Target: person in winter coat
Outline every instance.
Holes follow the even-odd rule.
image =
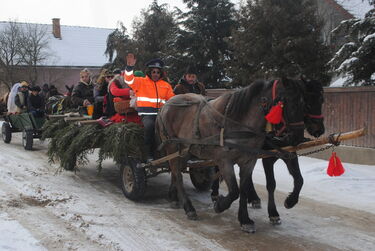
[[[133,73],[133,69],[136,63],[136,59],[133,54],[129,53],[126,58],[127,64],[124,75],[125,83],[134,91],[137,98],[136,104],[138,113],[141,117],[145,133],[144,138],[147,154],[147,159],[149,160],[153,158],[153,154],[155,147],[155,121],[159,110],[168,100],[174,96],[174,94],[171,85],[162,79],[164,75],[163,70],[164,62],[160,59],[152,59],[145,64],[147,68],[145,77],[135,77]]]
[[[94,87],[91,80],[91,75],[90,71],[86,68],[80,72],[80,82],[74,87],[71,100],[74,107],[78,107],[81,106],[86,107],[94,103],[93,90]]]
[[[26,81],[22,81],[24,82],[21,82],[20,86],[18,89],[17,95],[15,97],[15,103],[17,107],[16,112],[16,113],[20,113],[27,112],[27,104],[29,92],[29,87],[28,89],[29,84]]]
[[[49,92],[50,88],[48,83],[47,83],[43,84],[43,85],[41,89],[41,91],[39,95],[43,97],[45,102],[47,102],[50,96]]]
[[[193,66],[188,66],[183,76],[175,87],[174,92],[177,96],[178,94],[193,93],[200,94],[205,96],[206,92],[204,84],[198,81],[196,68]]]
[[[107,69],[103,69],[98,79],[95,84],[93,89],[94,103],[94,111],[92,117],[93,119],[97,119],[105,115],[103,110],[104,108],[104,99],[107,94],[108,90],[108,85],[109,83],[112,79],[114,75],[112,72]]]
[[[28,101],[28,111],[32,113],[34,116],[35,117],[43,117],[45,113],[45,102],[43,97],[39,95],[41,89],[39,86],[35,86],[30,89],[31,93],[29,94]]]
[[[109,84],[108,88],[107,101],[107,111],[108,117],[112,120],[116,122],[121,122],[123,121],[128,122],[132,122],[142,124],[141,120],[137,112],[134,107],[128,107],[130,108],[120,114],[115,110],[115,103],[120,101],[120,102],[124,101],[131,105],[131,98],[135,99],[134,93],[130,87],[125,83],[121,72],[119,69],[115,69],[113,73],[117,73]]]

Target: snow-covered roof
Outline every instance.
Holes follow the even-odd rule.
[[[99,67],[108,62],[108,58],[104,54],[106,47],[106,41],[108,36],[113,30],[113,29],[72,26],[60,25],[62,39],[55,38],[52,32],[52,24],[34,24],[47,31],[49,44],[49,51],[53,56],[43,63],[44,66],[76,66]],[[8,24],[8,22],[0,22],[0,30],[5,28]],[[26,26],[26,23],[20,23],[18,24]]]
[[[335,1],[356,18],[364,18],[365,15],[372,7],[368,2],[367,0],[335,0]]]

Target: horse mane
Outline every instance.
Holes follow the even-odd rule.
[[[241,120],[244,115],[246,115],[246,111],[250,108],[251,104],[253,101],[254,97],[258,96],[263,90],[266,86],[265,82],[259,80],[242,89],[236,91],[232,93],[224,94],[227,96],[231,96],[229,97],[225,97],[229,99],[229,103],[227,107],[226,114],[228,117],[234,120]]]

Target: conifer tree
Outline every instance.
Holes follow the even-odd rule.
[[[167,3],[159,5],[157,1],[154,0],[147,9],[142,11],[140,17],[133,22],[133,35],[134,45],[136,49],[135,53],[137,58],[137,64],[140,69],[143,69],[144,63],[153,58],[161,58],[166,60],[169,54],[169,50],[172,45],[176,35],[177,27],[173,12],[169,11]]]
[[[231,30],[235,24],[234,19],[234,5],[228,0],[183,0],[189,10],[185,13],[180,13],[179,20],[180,27],[178,39],[176,40],[174,58],[173,64],[175,71],[181,75],[188,64],[194,64],[198,71],[200,79],[205,83],[207,87],[218,87],[219,83],[226,77],[225,66],[226,62],[230,59],[231,54],[227,40],[230,36]]]
[[[371,9],[366,15],[364,19],[358,19],[356,18],[344,21],[332,32],[334,36],[332,37],[335,39],[337,34],[348,34],[345,37],[345,41],[329,63],[333,71],[346,77],[346,80],[343,86],[352,85],[375,85],[375,9]]]
[[[271,78],[285,76],[294,77],[300,74],[304,74],[309,77],[319,80],[325,83],[329,83],[329,77],[327,73],[326,64],[329,58],[329,52],[327,47],[323,45],[320,39],[320,34],[321,24],[316,15],[316,7],[313,0],[248,0],[246,4],[240,7],[238,15],[239,28],[233,33],[232,46],[234,53],[234,59],[231,66],[231,72],[235,83],[241,85],[246,85],[258,78]]]

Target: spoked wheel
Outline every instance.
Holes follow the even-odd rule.
[[[23,145],[25,150],[32,150],[33,146],[33,130],[26,130],[26,129],[22,131],[22,145]]]
[[[4,122],[2,125],[2,136],[4,143],[9,143],[11,142],[12,134],[10,124],[8,122]]]
[[[125,196],[129,199],[134,200],[138,200],[142,198],[145,192],[146,188],[146,179],[145,172],[144,168],[140,166],[140,161],[130,158],[129,158],[126,164],[121,165],[121,173],[122,189]]]
[[[199,191],[207,191],[211,188],[213,181],[213,180],[215,173],[215,168],[210,166],[211,167],[204,167],[190,168],[189,171],[191,181],[195,188]]]

